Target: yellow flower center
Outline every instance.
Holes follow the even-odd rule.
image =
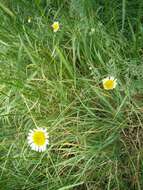
[[[59,28],[59,24],[58,23],[54,23],[53,26],[53,28],[56,32]]]
[[[108,80],[103,84],[105,89],[113,89],[114,85],[114,80]]]
[[[46,140],[44,132],[40,131],[36,131],[35,133],[34,131],[33,138],[33,142],[38,146],[43,146],[45,144]]]

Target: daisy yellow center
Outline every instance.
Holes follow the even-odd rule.
[[[107,80],[104,84],[104,88],[109,89],[113,89],[114,85],[114,80]]]
[[[59,24],[58,23],[54,23],[53,26],[53,27],[54,30],[58,30],[59,28]]]
[[[35,131],[37,132],[34,132],[33,136],[33,140],[34,144],[36,144],[38,146],[43,146],[45,144],[46,140],[44,132],[40,131]]]

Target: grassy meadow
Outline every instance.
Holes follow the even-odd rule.
[[[143,190],[143,0],[138,0],[26,0],[0,0],[0,190]],[[49,144],[45,152],[32,151],[27,142],[27,136],[30,130],[38,127],[46,128],[49,135]],[[104,89],[101,80],[109,76],[114,76],[117,80],[117,87],[110,91]],[[60,23],[60,29],[54,33],[51,26],[55,20]]]

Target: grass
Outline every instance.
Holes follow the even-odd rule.
[[[142,0],[133,1],[125,0],[121,1],[109,0],[104,1],[84,0],[61,0],[34,0],[30,1],[20,0],[0,1],[0,124],[1,128],[0,137],[0,190],[46,190],[143,190],[143,154],[142,150],[143,146],[143,79],[143,26],[142,17],[143,5]],[[38,126],[47,128],[50,138],[50,144],[45,153],[38,153],[31,150],[27,143],[27,137],[29,130]],[[103,89],[101,80],[110,74],[117,78],[118,84],[116,89],[109,92]],[[61,25],[60,31],[53,33],[51,26],[54,20],[58,20]],[[27,23],[30,15],[32,23]]]

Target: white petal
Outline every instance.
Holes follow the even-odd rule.
[[[46,145],[48,145],[49,144],[49,140],[46,140]]]
[[[32,144],[34,142],[32,140],[28,140],[28,144]]]
[[[39,152],[41,152],[41,147],[39,147]]]
[[[47,133],[47,129],[45,128],[42,130],[46,133]]]
[[[35,148],[35,144],[33,142],[30,146],[33,148]]]
[[[41,149],[42,153],[43,152],[46,150],[46,146],[42,146]]]
[[[31,148],[32,150],[36,150],[36,146],[33,144],[31,144]]]
[[[39,151],[39,147],[37,145],[35,149],[37,151]]]
[[[112,76],[110,76],[110,80],[114,80],[116,79]]]
[[[103,84],[107,81],[109,80],[109,78],[105,78],[102,80]]]
[[[40,146],[40,151],[43,152],[44,150],[44,146],[42,146],[41,148]]]
[[[113,88],[115,88],[117,84],[117,82],[115,80],[114,83]]]
[[[30,140],[33,138],[30,136],[29,135],[27,139]]]
[[[45,138],[48,139],[49,137],[48,133],[45,133]]]

